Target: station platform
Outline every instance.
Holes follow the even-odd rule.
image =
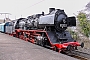
[[[22,40],[8,35],[3,33],[0,33],[0,60],[77,60],[77,59],[70,57],[66,55],[64,55],[60,53],[53,51],[43,47],[33,44],[29,42],[25,41]]]

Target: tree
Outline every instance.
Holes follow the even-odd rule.
[[[87,5],[86,3],[85,9],[82,11],[87,12],[86,15],[87,19],[90,20],[90,1]]]
[[[84,10],[90,11],[90,2],[85,6],[87,8]]]
[[[83,33],[88,37],[90,32],[89,29],[90,31],[90,24],[89,24],[85,13],[83,12],[79,12],[79,13],[77,17],[80,23],[81,28]]]

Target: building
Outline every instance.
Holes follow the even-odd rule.
[[[7,18],[5,19],[0,19],[0,23],[9,22],[11,22],[11,19]]]

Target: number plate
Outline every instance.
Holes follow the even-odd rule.
[[[60,27],[67,27],[67,24],[60,24]]]

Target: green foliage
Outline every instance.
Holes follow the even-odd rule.
[[[90,31],[90,23],[89,25],[88,21],[86,17],[86,14],[82,12],[80,12],[77,17],[80,23],[81,28],[83,33],[88,37],[90,33],[89,29]]]
[[[70,30],[70,33],[73,39],[76,40],[77,40],[78,37],[76,32],[75,34],[75,32]]]

